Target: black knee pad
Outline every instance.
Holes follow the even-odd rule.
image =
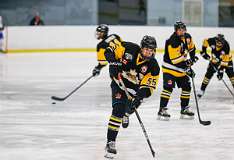
[[[183,86],[182,88],[182,92],[183,91],[191,92],[191,86]]]
[[[163,86],[163,90],[168,90],[166,91],[172,92],[173,91],[173,87],[169,87],[165,85]]]

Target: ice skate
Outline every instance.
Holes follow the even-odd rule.
[[[104,157],[108,159],[114,159],[117,153],[117,151],[115,147],[115,142],[113,141],[111,141],[107,143],[105,149],[106,153]]]
[[[167,113],[167,108],[163,107],[165,108],[160,108],[159,112],[158,113],[158,119],[157,117],[158,120],[169,121],[170,117],[170,114]]]
[[[182,109],[180,113],[181,113],[180,119],[192,119],[190,120],[194,119],[194,113],[193,112],[189,110],[189,106],[185,107],[185,109]]]
[[[129,125],[129,114],[126,113],[123,117],[122,120],[122,126],[123,128],[127,128]]]
[[[203,94],[204,96],[205,91],[201,90],[200,90],[197,95],[199,99],[202,98]]]

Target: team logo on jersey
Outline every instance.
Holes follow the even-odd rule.
[[[122,95],[120,93],[116,93],[115,96],[116,99],[121,99]]]
[[[148,68],[147,66],[142,66],[141,69],[141,73],[146,73],[146,72]]]
[[[144,77],[144,74],[140,73],[139,74],[139,78],[141,81]]]
[[[168,80],[168,85],[172,85],[173,84],[172,80]]]
[[[128,60],[132,60],[133,58],[133,56],[129,53],[125,53],[125,59]]]

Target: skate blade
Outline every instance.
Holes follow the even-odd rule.
[[[129,125],[127,124],[122,124],[122,128],[128,128]]]
[[[182,115],[181,114],[180,119],[189,120],[193,120],[194,118],[194,116]]]
[[[203,98],[201,97],[197,97],[198,100],[201,100]]]
[[[110,159],[114,159],[115,158],[115,154],[111,153],[106,153],[104,156],[105,158]]]
[[[170,119],[170,117],[167,117],[159,116],[158,115],[157,120],[164,121],[169,121]]]

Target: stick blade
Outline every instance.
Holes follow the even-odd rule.
[[[205,126],[212,124],[211,123],[211,121],[200,121],[201,124]]]
[[[51,99],[58,101],[64,101],[66,99],[58,97],[54,96],[52,96]]]
[[[153,158],[155,158],[155,152],[153,150],[152,153]]]

